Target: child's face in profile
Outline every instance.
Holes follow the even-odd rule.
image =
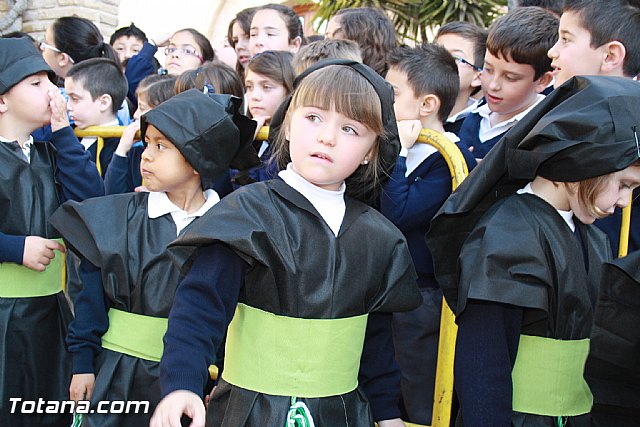
[[[248,108],[253,118],[262,117],[266,117],[271,118],[277,109],[287,96],[287,90],[283,85],[263,75],[247,70],[245,81],[245,86],[248,98]]]
[[[460,58],[468,62],[466,63],[456,60],[459,74],[460,84],[459,96],[469,97],[475,88],[480,87],[480,72],[468,64],[475,64],[474,53],[474,43],[457,34],[447,33],[439,36],[435,41],[438,44],[442,45],[450,54],[456,58]]]
[[[49,91],[57,91],[57,87],[50,81],[46,72],[39,72],[25,78],[0,97],[0,114],[17,122],[28,124],[31,129],[28,129],[30,132],[50,122],[51,116],[50,103],[51,99],[49,95]]]
[[[295,171],[309,182],[323,189],[335,191],[339,189],[345,179],[351,175],[365,160],[373,162],[370,155],[377,137],[374,131],[370,129],[362,123],[348,117],[333,110],[326,110],[315,107],[309,106],[299,108],[293,112],[286,134],[289,144],[290,157]]]
[[[571,78],[577,75],[596,75],[600,74],[600,67],[606,54],[605,50],[606,44],[596,48],[590,47],[591,39],[591,34],[582,25],[582,21],[574,12],[564,12],[560,18],[559,29],[559,38],[555,45],[548,51],[548,55],[552,62],[553,74],[555,78],[554,87],[557,87]]]
[[[281,15],[278,11],[270,9],[264,9],[256,12],[251,22],[249,48],[251,56],[269,50],[274,50],[289,51],[295,54],[299,48],[301,40],[297,38],[294,40],[289,41],[289,32],[286,23]]]
[[[393,88],[394,92],[394,108],[396,119],[397,121],[406,120],[415,120],[420,119],[419,109],[421,105],[421,99],[416,96],[413,89],[409,84],[407,74],[395,67],[390,67],[385,78]]]
[[[169,141],[158,129],[151,125],[148,125],[144,136],[145,149],[141,155],[140,171],[143,178],[145,187],[150,191],[160,192],[161,191],[169,193],[184,191],[193,187],[195,181],[199,186],[200,180],[199,175],[172,142]]]
[[[196,69],[204,62],[202,58],[202,53],[194,37],[189,32],[183,31],[174,34],[170,39],[167,49],[170,52],[166,54],[165,63],[165,67],[170,75],[179,75],[185,71],[189,70]]]
[[[141,116],[152,109],[152,108],[149,104],[149,102],[145,93],[137,93],[138,107],[135,112],[133,116],[135,120],[139,120]]]
[[[249,51],[249,34],[244,31],[241,25],[237,22],[235,22],[232,27],[232,34],[234,46],[237,56],[238,60],[245,70],[251,58],[251,55]]]
[[[572,192],[575,194],[569,194],[569,201],[570,207],[576,217],[582,222],[586,224],[591,224],[597,219],[613,214],[616,208],[622,208],[628,205],[634,189],[640,186],[640,166],[636,165],[632,165],[622,170],[609,174],[609,178],[604,188],[600,191],[595,200],[595,207],[604,214],[598,217],[594,217],[579,201],[577,197],[577,191]]]
[[[496,57],[487,50],[485,57],[484,67],[481,76],[482,88],[490,110],[496,115],[492,117],[492,125],[509,119],[533,105],[539,93],[543,91],[551,79],[550,73],[546,73],[538,79],[534,80],[535,72],[532,65],[517,63],[510,58]]]
[[[342,29],[340,22],[340,18],[338,14],[338,16],[334,16],[329,20],[325,34],[326,39],[339,39],[343,38]]]
[[[94,100],[89,91],[85,89],[84,82],[71,78],[65,78],[65,88],[68,98],[67,109],[71,118],[75,123],[78,128],[83,129],[90,126],[103,125],[105,120],[103,114],[106,110],[111,108],[110,101],[107,106],[105,98],[100,96]]]
[[[117,38],[114,42],[112,46],[114,48],[118,55],[121,63],[135,55],[139,53],[143,46],[144,41],[134,36],[128,36],[124,35]]]

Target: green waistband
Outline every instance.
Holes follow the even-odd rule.
[[[367,321],[367,315],[338,319],[305,319],[280,316],[239,303],[228,330],[225,365],[222,376],[227,382],[242,388],[273,395],[304,397],[325,397],[351,392],[358,386],[357,380]]]
[[[7,298],[22,298],[54,295],[62,290],[63,283],[64,261],[65,257],[63,253],[55,251],[55,256],[43,272],[38,272],[30,269],[22,265],[6,262],[0,264],[0,297]],[[53,239],[55,240],[62,244],[62,239]]]
[[[591,409],[593,398],[589,388],[583,376],[583,372],[589,349],[589,339],[575,340],[559,340],[534,336],[521,335],[515,365],[512,372],[513,390],[513,410],[518,412],[550,416],[574,416],[588,413]]]
[[[137,314],[111,308],[108,313],[109,323],[109,327],[106,333],[102,337],[102,347],[114,351],[151,361],[159,362],[163,351],[163,338],[168,326],[168,319]]]

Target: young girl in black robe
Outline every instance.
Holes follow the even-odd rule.
[[[587,426],[593,399],[583,375],[602,265],[612,255],[604,233],[591,224],[629,202],[632,190],[640,184],[640,150],[637,131],[640,127],[640,87],[636,82],[610,77],[576,77],[557,89],[522,121],[512,129],[448,200],[434,220],[428,235],[428,244],[433,253],[437,279],[459,325],[455,366],[456,389],[460,400],[462,422],[466,426]]]
[[[378,179],[390,170],[399,150],[390,86],[369,67],[345,59],[318,63],[298,78],[295,94],[282,105],[272,123],[278,134],[274,152],[286,166],[277,179],[251,184],[233,193],[206,214],[190,231],[170,247],[179,259],[186,260],[187,276],[179,287],[169,321],[161,367],[161,382],[164,398],[153,417],[151,426],[179,426],[182,413],[192,417],[194,427],[206,424],[202,389],[214,353],[228,328],[224,372],[208,403],[206,423],[210,426],[283,426],[287,425],[350,426],[373,426],[374,418],[381,427],[403,425],[399,417],[399,375],[393,360],[390,325],[390,312],[413,309],[421,302],[413,266],[403,234],[378,212],[360,200],[372,200],[379,187]]]
[[[145,185],[150,192],[128,193],[65,204],[53,215],[51,222],[74,252],[82,257],[80,277],[83,287],[75,302],[75,316],[67,339],[73,360],[73,378],[69,387],[72,400],[90,400],[93,413],[85,415],[84,426],[146,426],[160,397],[159,362],[162,351],[162,341],[176,288],[180,281],[180,274],[166,252],[166,246],[217,202],[220,196],[210,187],[229,167],[231,162],[244,146],[250,146],[253,127],[245,133],[250,137],[241,139],[239,130],[226,110],[235,108],[228,95],[214,95],[215,100],[194,89],[173,97],[141,117],[141,132],[145,147],[141,160],[141,171]],[[100,413],[99,401],[143,402],[139,406],[116,413]]]

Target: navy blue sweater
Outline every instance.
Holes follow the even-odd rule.
[[[213,363],[217,348],[221,344],[228,326],[234,314],[248,265],[225,244],[215,244],[201,248],[188,274],[178,288],[169,318],[169,327],[164,339],[164,351],[160,367],[160,380],[163,397],[174,390],[189,390],[201,396],[208,377],[207,367]],[[375,420],[399,418],[398,397],[392,390],[399,390],[399,372],[393,358],[393,345],[391,337],[391,314],[370,314],[361,361],[359,381],[370,402]]]
[[[458,137],[470,147],[473,147],[473,155],[477,158],[482,160],[490,150],[507,132],[506,131],[495,137],[483,142],[480,141],[479,135],[482,118],[479,113],[471,113],[466,116],[458,134]]]
[[[408,245],[418,276],[418,286],[422,288],[427,287],[438,288],[434,275],[432,255],[428,249],[424,237],[428,230],[432,219],[452,191],[452,183],[450,171],[441,154],[437,152],[428,157],[406,178],[406,157],[399,156],[392,174],[384,189],[380,202],[380,211],[401,230],[406,237]],[[473,169],[477,163],[473,155],[465,144],[461,141],[456,144],[465,158],[469,171]]]
[[[125,77],[127,78],[128,86],[128,93],[127,95],[133,104],[134,108],[137,108],[137,102],[136,91],[140,81],[147,76],[155,73],[156,69],[154,61],[154,56],[157,51],[157,47],[152,44],[145,42],[140,52],[129,59],[125,71]]]
[[[90,160],[90,155],[79,142],[70,126],[52,133],[51,141],[56,149],[56,178],[62,187],[59,193],[60,202],[71,200],[80,201],[85,199],[104,195],[104,184],[97,171],[96,165]],[[0,262],[10,262],[22,264],[25,236],[12,236],[0,233]]]

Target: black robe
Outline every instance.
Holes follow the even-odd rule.
[[[347,196],[345,216],[337,238],[307,198],[279,179],[249,185],[229,195],[213,208],[169,248],[187,269],[195,247],[220,242],[227,244],[250,265],[238,299],[241,303],[282,316],[312,319],[330,319],[350,317],[376,312],[406,311],[415,308],[421,300],[410,255],[403,234],[376,210]],[[284,426],[291,397],[268,395],[237,387],[224,381],[224,375],[208,406],[207,426]],[[367,401],[359,388],[345,395],[320,398],[304,399],[317,425],[335,426],[344,425],[346,416],[350,426],[373,426]],[[219,336],[225,331],[215,331]]]
[[[585,377],[591,388],[594,396],[594,407],[592,413],[592,423],[594,427],[629,427],[638,425],[640,418],[640,252],[636,251],[623,258],[616,260],[610,264],[605,264],[592,334],[590,350],[585,369]]]
[[[459,257],[460,273],[459,288],[443,288],[444,296],[454,309],[457,316],[462,315],[469,299],[507,304],[524,308],[521,334],[564,340],[577,340],[589,338],[600,279],[602,263],[612,258],[605,234],[594,226],[581,224],[574,216],[575,225],[579,230],[584,248],[565,222],[552,206],[542,199],[532,194],[516,194],[497,202],[482,218],[468,237]],[[513,412],[513,422],[514,426],[546,426],[557,425],[557,418]],[[582,425],[586,417],[582,416],[566,425]]]
[[[0,405],[0,424],[15,426],[69,426],[71,418],[69,414],[9,414],[11,407],[9,397],[19,397],[24,400],[69,400],[68,388],[71,378],[71,361],[66,350],[64,341],[72,314],[62,291],[54,295],[25,298],[0,298]],[[23,154],[18,144],[0,143],[0,174],[2,181],[0,188],[0,231],[7,234],[25,236],[35,235],[51,239],[60,236],[46,221],[59,205],[59,185],[54,177],[55,165],[53,146],[48,143],[35,142],[32,147],[30,164],[23,160]]]
[[[106,310],[110,307],[120,310],[148,316],[167,318],[180,277],[179,273],[166,252],[166,247],[176,236],[176,226],[169,214],[151,220],[148,216],[148,193],[126,193],[87,200],[81,203],[67,202],[51,217],[51,222],[60,232],[69,247],[101,270]],[[145,400],[150,402],[149,412],[145,414],[99,414],[85,415],[85,425],[96,426],[146,426],[160,398],[159,375],[159,363],[135,357],[103,348],[95,360],[96,379],[91,402],[92,409],[100,400]]]

